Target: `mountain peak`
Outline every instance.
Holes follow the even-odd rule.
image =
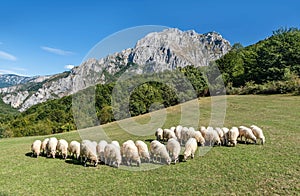
[[[137,74],[159,72],[166,70],[173,70],[179,67],[184,67],[188,65],[192,65],[196,67],[209,65],[210,62],[216,60],[228,52],[231,48],[230,43],[219,34],[215,32],[211,32],[204,34],[199,34],[193,30],[183,31],[176,28],[172,28],[157,32],[150,33],[143,38],[138,40],[134,48],[129,48],[100,59],[89,59],[77,67],[75,67],[69,72],[54,75],[45,77],[39,77],[31,81],[29,85],[22,85],[5,88],[0,89],[0,93],[4,102],[23,111],[36,104],[52,99],[60,98],[77,92],[97,83],[105,83],[113,80],[128,69],[131,65],[136,65],[134,70]]]
[[[228,52],[231,48],[230,44],[227,40],[223,39],[221,35],[215,32],[211,32],[204,34],[197,34],[194,30],[184,31],[174,28],[170,29],[166,29],[161,32],[157,32],[151,33],[146,36],[137,42],[135,47],[131,56],[133,56],[132,61],[137,64],[141,65],[145,64],[155,64],[159,67],[154,67],[153,71],[164,70],[163,65],[168,65],[172,69],[178,67],[183,67],[188,65],[201,66],[207,66],[209,62],[215,60],[219,58]]]

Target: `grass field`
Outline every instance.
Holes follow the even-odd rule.
[[[227,111],[224,125],[228,127],[234,126],[255,124],[263,128],[266,139],[265,146],[240,144],[236,147],[214,147],[204,156],[196,156],[194,160],[190,160],[174,165],[157,167],[157,169],[135,172],[123,169],[118,169],[102,165],[95,167],[85,167],[68,159],[64,160],[41,157],[37,159],[29,156],[31,143],[36,139],[42,139],[46,137],[31,137],[4,139],[0,139],[0,175],[0,195],[111,195],[143,195],[147,194],[156,195],[175,195],[179,194],[194,195],[284,195],[300,195],[300,187],[300,96],[280,95],[262,96],[249,95],[245,96],[227,96]],[[101,126],[109,138],[122,142],[128,139],[140,139],[148,141],[155,136],[135,136],[121,130],[119,124],[115,122]],[[211,104],[211,98],[204,98],[199,101],[201,114],[200,119],[200,125],[208,125],[210,120]],[[164,127],[175,126],[179,119],[180,107],[176,106],[167,109],[167,117]],[[90,130],[84,130],[55,135],[59,138],[64,138],[69,141],[78,140]],[[150,121],[149,115],[145,115],[134,118],[138,123],[145,124]],[[93,130],[100,130],[99,126]],[[205,150],[200,147],[200,151]]]

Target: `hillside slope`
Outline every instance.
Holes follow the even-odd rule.
[[[87,194],[106,195],[110,194],[123,195],[144,195],[148,194],[161,195],[185,194],[190,195],[247,195],[296,195],[300,192],[299,150],[300,128],[299,119],[299,96],[279,95],[266,96],[248,95],[246,96],[227,96],[228,105],[225,126],[229,127],[233,126],[257,124],[263,128],[266,138],[265,146],[239,144],[235,147],[215,147],[204,156],[197,156],[192,160],[174,165],[160,167],[156,169],[147,171],[128,171],[124,165],[120,170],[103,165],[98,165],[97,168],[91,167],[85,168],[79,163],[70,159],[65,160],[40,157],[38,159],[30,157],[30,145],[36,139],[43,139],[47,136],[0,139],[0,158],[1,166],[0,195],[43,195],[49,193],[59,195],[80,195]],[[154,134],[144,137],[131,135],[124,131],[123,132],[116,122],[101,126],[110,138],[122,142],[128,139],[143,139],[149,146],[149,141],[154,138]],[[199,101],[201,113],[200,125],[208,125],[211,114],[211,98],[206,98]],[[180,118],[180,106],[175,106],[167,110],[168,118],[163,127],[175,126]],[[78,131],[54,135],[58,138],[63,138],[70,142],[72,140],[81,140]],[[147,123],[149,119],[149,114],[135,118],[139,123]],[[143,162],[142,168],[146,167]],[[200,151],[205,150],[200,147]]]

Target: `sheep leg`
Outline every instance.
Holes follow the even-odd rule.
[[[86,167],[87,157],[84,157],[84,161],[83,164],[84,162],[84,167]]]

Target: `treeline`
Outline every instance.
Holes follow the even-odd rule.
[[[79,92],[72,96],[68,96],[61,99],[51,100],[34,106],[22,113],[12,113],[4,115],[0,115],[0,137],[13,137],[35,135],[41,135],[57,133],[69,131],[78,128],[84,128],[143,114],[166,107],[172,106],[198,97],[222,94],[258,94],[291,93],[300,94],[300,30],[293,28],[288,29],[280,29],[274,32],[271,37],[250,46],[244,47],[239,44],[234,44],[232,50],[220,59],[210,66],[206,67],[197,68],[190,66],[179,68],[173,71],[165,71],[161,73],[137,75],[132,72],[123,70],[121,75],[115,76],[111,76],[111,82],[94,86]],[[128,69],[138,67],[136,66],[129,66]],[[10,111],[6,107],[5,111]],[[225,84],[226,89],[222,88]]]
[[[259,93],[264,94],[287,93],[292,93],[299,94],[300,90],[299,88],[300,84],[299,78],[300,74],[300,30],[296,28],[282,28],[274,32],[271,37],[250,46],[244,48],[241,44],[234,44],[231,51],[218,60],[216,62],[222,73],[224,81],[227,87],[227,93],[232,94],[255,94]]]
[[[106,84],[99,84],[81,91],[72,96],[67,96],[63,98],[49,101],[33,106],[24,112],[16,115],[8,115],[4,118],[0,118],[1,127],[0,132],[0,137],[14,137],[36,135],[44,135],[65,132],[76,129],[78,127],[83,128],[97,125],[142,114],[181,103],[202,96],[207,96],[209,92],[202,69],[191,66],[180,68],[174,71],[167,71],[160,73],[129,76],[121,82],[113,82]],[[93,110],[94,110],[96,117],[94,117]]]

